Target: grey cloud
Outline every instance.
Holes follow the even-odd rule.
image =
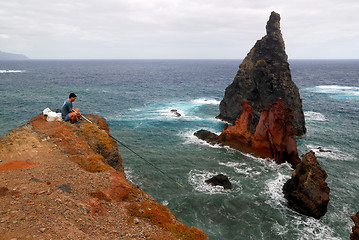
[[[73,1],[67,0],[58,1],[34,0],[13,0],[0,3],[0,44],[3,51],[23,53],[33,58],[243,58],[253,44],[265,34],[265,25],[272,10],[276,11],[282,15],[282,29],[288,52],[289,58],[316,58],[327,57],[324,47],[335,47],[335,43],[344,42],[348,45],[357,46],[353,42],[358,36],[356,29],[359,23],[359,5],[358,1],[341,0],[317,1],[301,0],[289,1],[285,0],[259,1],[230,0],[226,1],[212,0],[105,0],[93,2],[82,0]],[[330,58],[353,57],[353,52],[350,56],[342,55],[338,52]],[[309,47],[312,51],[302,51]]]

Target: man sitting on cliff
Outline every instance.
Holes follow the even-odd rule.
[[[73,123],[77,122],[79,118],[77,117],[81,115],[81,114],[78,108],[74,109],[72,105],[72,104],[76,99],[76,94],[72,93],[70,93],[69,98],[64,103],[62,107],[62,119],[65,121],[69,121],[70,119],[72,123]]]

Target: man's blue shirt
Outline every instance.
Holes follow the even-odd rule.
[[[69,114],[71,112],[73,107],[72,108],[72,103],[69,99],[65,101],[62,107],[62,118],[64,119],[68,113]]]

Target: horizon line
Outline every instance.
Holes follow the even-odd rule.
[[[27,59],[0,59],[0,61],[72,61],[83,61],[90,60],[88,61],[99,60],[105,60],[103,61],[116,60],[132,61],[144,60],[159,61],[164,60],[175,61],[182,60],[186,61],[191,60],[242,60],[245,58],[29,58]],[[334,60],[359,60],[359,58],[289,58],[288,61],[293,60],[329,60],[327,61]]]

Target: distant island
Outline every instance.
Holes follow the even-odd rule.
[[[22,54],[18,54],[8,53],[0,51],[0,60],[28,60],[30,59],[26,56]]]

